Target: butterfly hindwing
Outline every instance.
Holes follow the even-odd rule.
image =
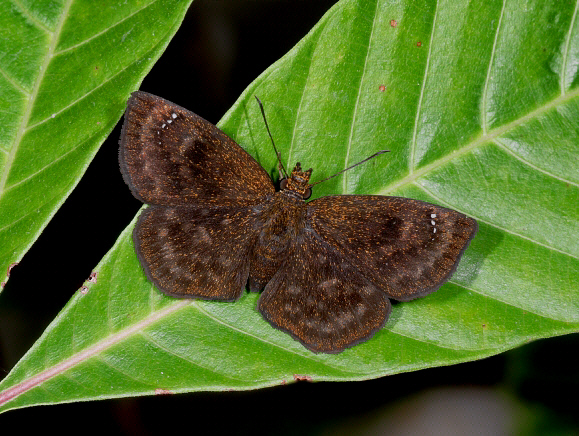
[[[245,289],[249,274],[249,252],[258,234],[254,224],[255,217],[250,208],[192,206],[168,207],[151,206],[141,213],[133,233],[137,255],[149,279],[163,292],[172,296],[230,301],[238,299]]]
[[[232,205],[257,204],[275,191],[270,178],[264,169],[246,152],[231,139],[213,125],[190,111],[156,96],[142,92],[134,92],[128,102],[120,143],[119,158],[122,175],[135,196],[142,202],[157,205],[175,206],[200,203],[225,206]]]
[[[384,326],[390,312],[390,303],[386,295],[362,275],[346,259],[311,232],[305,230],[297,237],[282,266],[265,288],[258,302],[258,311],[275,327],[290,334],[313,352],[336,353],[367,339]]]
[[[455,271],[461,256],[478,229],[477,221],[456,211],[413,199],[395,197],[346,195],[323,197],[308,203],[308,226],[327,243],[352,263],[354,267],[391,298],[404,301],[426,295],[438,289]]]

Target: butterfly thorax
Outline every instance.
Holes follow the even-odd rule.
[[[308,171],[302,171],[300,163],[298,161],[289,178],[282,180],[280,184],[281,192],[289,196],[294,197],[299,200],[308,199],[311,193],[309,182],[312,171],[311,167]]]
[[[251,291],[259,291],[268,283],[287,257],[291,248],[302,232],[306,223],[307,208],[303,197],[308,188],[308,182],[311,171],[301,172],[298,164],[288,180],[287,186],[273,195],[271,199],[259,213],[259,220],[261,226],[261,230],[256,241],[251,257],[249,282]]]

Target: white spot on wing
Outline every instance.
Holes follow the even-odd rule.
[[[332,278],[334,279],[326,280],[319,284],[319,288],[320,287],[327,290],[335,287],[338,281],[336,278]]]
[[[333,330],[333,326],[329,323],[323,323],[320,327],[320,329],[324,334],[329,335]]]
[[[298,293],[299,293],[299,288],[295,287],[297,286],[289,285],[287,288],[287,292],[290,294],[294,295]]]
[[[230,257],[231,256],[221,256],[219,259],[221,264],[226,267],[230,267],[232,265],[232,261]]]
[[[201,227],[200,225],[197,230],[197,237],[202,241],[206,243],[210,243],[211,242],[211,238],[208,231],[207,231],[205,227]]]
[[[367,310],[366,306],[362,303],[358,303],[355,309],[356,315],[361,316],[363,316]]]
[[[363,296],[369,297],[370,296],[373,294],[373,290],[372,288],[368,286],[364,286],[364,287],[360,289],[360,294]]]

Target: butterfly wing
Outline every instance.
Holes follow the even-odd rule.
[[[297,237],[284,263],[265,288],[258,302],[258,309],[273,326],[288,333],[313,352],[336,353],[367,339],[384,326],[391,309],[390,303],[386,295],[361,274],[344,257],[310,231],[303,231]]]
[[[170,207],[151,206],[142,212],[133,233],[137,254],[148,277],[161,291],[172,296],[229,301],[237,300],[245,289],[249,273],[249,252],[255,241],[257,234],[255,226],[255,216],[250,208],[192,206]]]
[[[256,204],[275,191],[269,175],[253,158],[226,135],[206,120],[183,108],[156,96],[142,92],[134,92],[128,102],[120,143],[119,158],[122,175],[134,194],[141,202],[158,205],[177,206],[202,202],[206,204],[218,204],[222,206]]]
[[[378,196],[329,196],[308,203],[308,226],[326,243],[351,262],[353,266],[376,286],[383,290],[388,297],[403,301],[426,295],[438,289],[454,272],[463,253],[478,229],[477,221],[453,210],[416,200],[406,198]]]
[[[161,98],[142,92],[134,92],[128,102],[120,143],[119,160],[124,179],[138,199],[152,206],[142,212],[132,234],[137,254],[148,277],[158,288],[169,295],[231,301],[239,298],[245,288],[249,272],[248,253],[257,234],[252,207],[266,201],[275,191],[269,176],[255,160],[232,140],[210,123],[191,112]]]

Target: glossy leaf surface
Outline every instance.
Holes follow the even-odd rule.
[[[81,0],[20,1],[0,0],[0,272],[1,292],[9,275],[9,267],[20,260],[79,181],[98,148],[114,127],[124,110],[127,97],[139,84],[169,43],[190,4],[189,0],[159,0],[118,2]]]
[[[97,268],[98,280],[77,293],[34,346],[2,383],[3,409],[101,398],[207,390],[250,389],[292,381],[298,373],[316,380],[358,380],[487,357],[536,339],[579,331],[579,129],[579,93],[577,73],[579,62],[579,33],[576,3],[540,1],[521,2],[485,1],[402,1],[344,0],[338,3],[295,48],[254,82],[222,120],[220,127],[249,151],[273,175],[277,174],[275,159],[253,94],[263,100],[272,132],[288,167],[297,161],[314,168],[312,182],[324,178],[386,147],[391,152],[315,188],[313,197],[351,193],[409,196],[452,208],[478,219],[480,228],[451,280],[437,292],[423,299],[395,305],[389,322],[374,338],[337,355],[313,354],[263,320],[255,308],[258,295],[248,293],[235,303],[175,300],[156,291],[142,273],[131,242],[132,222]]]

